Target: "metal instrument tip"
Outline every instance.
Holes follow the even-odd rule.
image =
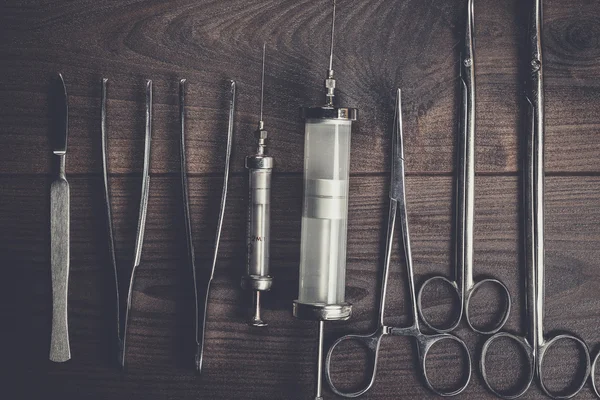
[[[125,356],[125,344],[123,339],[120,339],[119,341],[118,358],[118,362],[121,369],[121,370],[125,370],[126,365]]]
[[[61,95],[64,95],[65,99],[67,98],[66,84],[62,73],[58,73],[58,79],[62,87],[62,91]]]
[[[399,152],[398,156],[404,161],[403,136],[403,129],[402,106],[402,92],[400,88],[397,89],[396,107],[395,114],[396,116],[394,133],[396,144],[396,148]]]
[[[196,372],[199,376],[200,375],[202,371],[203,359],[203,346],[198,344],[196,352],[195,361]]]

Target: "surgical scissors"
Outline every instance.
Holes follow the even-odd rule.
[[[482,351],[480,366],[483,379],[486,385],[492,392],[500,397],[510,399],[518,398],[526,392],[535,378],[544,393],[553,399],[567,399],[573,397],[584,387],[590,372],[590,357],[587,345],[580,339],[570,334],[561,334],[551,337],[545,337],[543,324],[544,310],[544,231],[544,99],[541,37],[542,13],[542,0],[531,0],[533,5],[529,23],[529,45],[530,67],[526,90],[526,98],[529,105],[529,119],[527,141],[525,197],[526,216],[525,221],[525,245],[527,278],[526,291],[526,310],[529,324],[527,336],[523,337],[504,332],[497,333],[485,342]],[[512,340],[525,351],[529,365],[529,372],[524,387],[514,393],[500,392],[491,385],[486,368],[489,364],[485,361],[492,342],[502,338]],[[577,385],[573,385],[574,389],[559,393],[550,391],[545,384],[542,366],[545,354],[552,345],[565,340],[572,341],[583,350],[586,360],[584,379]]]
[[[185,103],[186,79],[181,79],[179,85],[180,141],[180,151],[182,194],[182,200],[185,224],[188,262],[191,266],[195,299],[195,334],[196,344],[195,365],[197,373],[201,373],[202,368],[207,314],[211,283],[213,279],[216,266],[228,190],[229,172],[232,147],[235,108],[236,86],[235,81],[230,81],[229,116],[225,162],[224,177],[213,254],[209,278],[206,284],[206,289],[204,295],[204,304],[200,305],[199,290],[197,279],[198,273],[193,242],[190,207],[189,202],[189,195],[185,140]]]
[[[412,337],[416,340],[421,372],[427,387],[435,393],[441,396],[452,396],[461,393],[469,384],[471,377],[471,359],[468,348],[463,340],[456,336],[446,333],[430,335],[424,334],[420,330],[417,307],[414,276],[407,216],[405,189],[405,177],[401,101],[401,92],[398,88],[392,139],[392,162],[390,198],[386,247],[378,322],[378,328],[370,335],[359,335],[353,334],[344,336],[335,341],[327,354],[326,363],[326,379],[333,392],[343,397],[354,398],[366,393],[373,385],[375,380],[380,346],[382,338],[387,335]],[[399,211],[402,234],[405,260],[407,271],[411,310],[413,322],[411,326],[404,328],[388,326],[384,323],[385,305],[387,288],[396,220]],[[332,354],[339,345],[351,341],[362,343],[367,348],[372,364],[371,376],[370,380],[364,388],[356,392],[349,393],[340,391],[332,382],[331,373]],[[432,345],[445,340],[450,340],[459,344],[465,352],[467,363],[465,371],[466,378],[457,389],[447,391],[436,389],[427,375],[426,360]]]
[[[102,159],[106,225],[110,260],[114,276],[117,307],[116,311],[117,333],[119,348],[118,360],[121,367],[125,369],[126,342],[130,310],[131,310],[133,285],[137,268],[140,264],[145,230],[149,193],[150,179],[150,163],[152,128],[152,80],[146,80],[146,111],[143,167],[141,191],[133,263],[128,285],[126,303],[121,302],[115,244],[108,176],[108,143],[106,123],[106,108],[108,79],[104,78],[102,82],[101,99],[101,125]]]
[[[475,91],[474,56],[473,44],[474,22],[474,11],[473,0],[467,0],[467,21],[463,49],[461,56],[460,73],[462,92],[462,102],[459,132],[457,147],[456,206],[455,279],[451,280],[443,276],[434,276],[423,283],[418,293],[417,301],[419,313],[424,324],[435,331],[440,333],[453,331],[459,324],[464,315],[469,326],[473,331],[483,334],[492,334],[501,329],[508,319],[511,307],[511,298],[507,287],[497,279],[485,279],[475,282],[473,276],[473,241],[474,209],[475,203],[474,194],[475,172]],[[459,304],[458,313],[452,323],[447,327],[435,326],[429,322],[424,314],[422,300],[425,288],[436,281],[451,286],[456,293]],[[475,327],[469,312],[469,306],[474,293],[487,284],[497,286],[504,295],[505,303],[503,313],[498,322],[489,329]]]
[[[600,398],[600,389],[596,384],[596,369],[597,369],[600,358],[600,353],[598,353],[595,358],[591,368],[590,377],[591,375],[592,386],[594,391],[596,395]]]

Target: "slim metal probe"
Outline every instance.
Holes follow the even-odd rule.
[[[249,321],[250,325],[260,327],[268,325],[261,319],[261,307],[260,302],[261,292],[270,290],[272,283],[272,278],[269,274],[270,244],[270,215],[271,181],[273,162],[273,158],[266,155],[266,143],[268,135],[264,128],[263,113],[265,67],[266,51],[266,45],[263,43],[262,74],[261,85],[260,118],[255,135],[258,142],[256,154],[246,157],[245,165],[249,172],[249,193],[247,227],[247,268],[246,275],[242,277],[241,286],[245,289],[253,291],[253,299],[252,314]]]
[[[200,305],[200,298],[198,288],[198,283],[196,279],[198,274],[195,262],[191,262],[194,282],[196,309],[195,329],[196,333],[196,347],[195,364],[197,373],[201,373],[202,368],[205,336],[208,305],[211,285],[215,271],[227,198],[230,164],[233,136],[235,105],[236,85],[235,81],[230,81],[229,118],[227,136],[224,176],[220,208],[217,225],[212,263],[209,278],[207,282],[204,298],[204,304]],[[189,258],[193,259],[193,246],[190,246],[192,240],[191,231],[191,226],[189,218],[189,201],[187,187],[185,182],[183,195],[184,199],[184,210],[186,210],[186,226]],[[184,131],[185,103],[185,79],[180,82],[180,102],[181,136],[182,141],[181,146],[182,155],[185,154]],[[187,181],[187,175],[184,155],[182,161],[182,179]]]

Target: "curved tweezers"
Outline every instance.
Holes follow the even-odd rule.
[[[203,306],[200,302],[197,277],[197,269],[195,259],[190,212],[185,143],[185,92],[186,80],[182,79],[179,86],[180,122],[180,152],[183,206],[186,234],[186,239],[188,255],[188,261],[192,271],[195,299],[195,324],[196,346],[195,365],[197,373],[201,373],[203,360],[203,352],[205,337],[207,311],[211,285],[215,271],[227,197],[230,163],[233,135],[233,122],[235,110],[235,102],[236,86],[235,81],[230,81],[229,121],[228,126],[224,176],[220,208],[219,213],[210,275],[206,287]]]
[[[108,148],[106,124],[106,104],[108,79],[104,78],[102,82],[101,109],[102,164],[103,168],[104,194],[109,254],[115,281],[115,289],[117,304],[116,314],[117,332],[119,347],[118,361],[121,367],[125,368],[126,341],[129,316],[132,299],[132,292],[136,269],[140,265],[146,221],[150,181],[150,161],[152,126],[152,80],[146,80],[146,113],[143,170],[141,191],[133,265],[129,281],[127,298],[125,304],[121,304],[121,299],[119,293],[119,284],[113,224],[112,222],[111,203],[108,178]],[[125,315],[122,319],[123,309]]]

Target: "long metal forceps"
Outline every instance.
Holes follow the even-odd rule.
[[[473,276],[473,248],[475,200],[474,196],[475,172],[475,83],[473,39],[474,29],[474,9],[473,0],[467,0],[467,21],[460,67],[460,74],[462,85],[462,102],[459,133],[457,144],[456,208],[455,279],[451,280],[443,276],[435,276],[425,281],[418,292],[418,310],[424,324],[435,331],[440,332],[449,332],[456,329],[464,315],[469,326],[473,331],[483,334],[492,334],[501,329],[508,319],[511,306],[511,298],[507,287],[497,279],[485,279],[475,282]],[[422,301],[425,288],[436,281],[451,287],[456,293],[458,301],[457,315],[449,326],[445,327],[434,326],[425,316]],[[485,285],[494,285],[504,294],[505,304],[502,315],[498,321],[487,329],[483,327],[476,327],[471,318],[469,307],[473,294]]]
[[[112,216],[108,174],[108,141],[106,123],[106,108],[108,79],[102,79],[101,108],[102,165],[103,169],[104,191],[105,208],[110,260],[114,274],[117,305],[116,313],[117,333],[119,348],[118,361],[121,367],[125,369],[126,344],[129,316],[131,307],[134,281],[137,268],[140,264],[146,223],[150,181],[150,167],[152,124],[152,80],[146,80],[146,99],[144,153],[141,192],[134,253],[133,263],[128,285],[126,302],[123,302],[119,293],[119,282]]]
[[[235,109],[236,83],[230,80],[229,116],[223,185],[214,246],[210,275],[206,285],[204,303],[200,304],[200,299],[197,278],[198,273],[195,258],[190,211],[185,142],[185,93],[186,79],[181,79],[179,89],[180,119],[180,151],[183,207],[186,233],[186,239],[188,254],[188,262],[191,266],[193,279],[195,299],[195,328],[196,346],[195,365],[197,373],[200,374],[202,369],[205,337],[208,305],[211,285],[215,271],[227,198],[230,163],[232,147]]]
[[[530,71],[525,94],[529,105],[529,119],[527,141],[525,197],[526,216],[525,221],[526,241],[525,245],[527,277],[526,288],[526,308],[528,323],[527,336],[523,337],[504,332],[498,333],[487,340],[482,349],[480,364],[483,379],[487,387],[499,397],[510,399],[519,397],[527,391],[534,379],[538,381],[539,386],[545,394],[554,399],[567,399],[573,397],[584,387],[590,372],[590,357],[587,345],[579,338],[569,334],[561,334],[551,337],[545,337],[543,324],[544,312],[544,290],[545,286],[544,265],[544,148],[544,100],[541,35],[542,13],[542,0],[529,0],[533,3],[530,19],[529,41]],[[491,385],[487,371],[487,355],[493,342],[503,338],[512,340],[524,350],[530,367],[524,387],[514,393],[500,392]],[[544,357],[550,347],[563,339],[574,342],[583,352],[586,359],[585,372],[581,382],[573,382],[572,388],[558,393],[550,391],[544,382],[543,365]]]
[[[395,117],[392,141],[392,162],[390,198],[386,250],[381,291],[378,325],[376,331],[368,335],[359,335],[353,334],[344,336],[334,342],[327,355],[325,368],[327,381],[334,393],[347,398],[355,398],[365,393],[373,386],[376,376],[380,345],[383,337],[387,335],[413,337],[416,341],[421,373],[425,384],[430,390],[441,396],[452,396],[461,393],[469,384],[471,377],[471,358],[467,346],[463,340],[453,335],[446,333],[430,335],[422,333],[419,325],[412,258],[406,208],[404,155],[402,129],[401,92],[398,88],[396,103]],[[411,326],[404,328],[394,327],[385,325],[385,303],[397,213],[400,212],[400,222],[402,233],[405,260],[407,271],[411,311],[413,322]],[[342,392],[334,384],[331,377],[332,354],[339,345],[349,341],[361,343],[367,348],[372,367],[370,379],[364,388],[355,392]],[[458,343],[462,348],[466,357],[465,379],[458,388],[447,391],[436,389],[428,376],[426,363],[429,352],[433,345],[443,341],[452,341]]]

